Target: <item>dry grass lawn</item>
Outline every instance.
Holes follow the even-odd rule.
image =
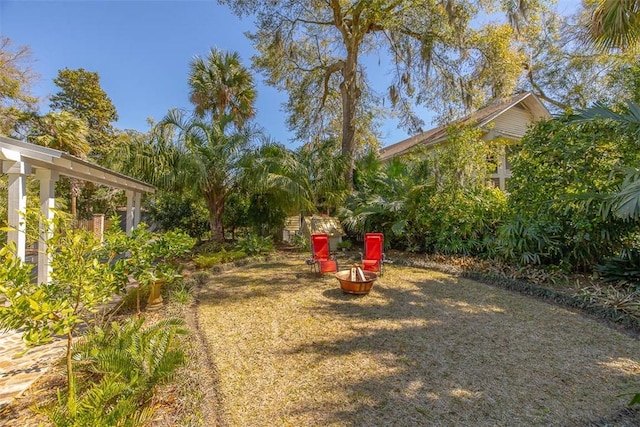
[[[199,294],[198,322],[208,344],[211,360],[217,369],[222,417],[229,426],[531,426],[640,425],[640,413],[624,409],[630,397],[619,394],[640,389],[640,342],[579,314],[492,286],[427,270],[390,266],[368,296],[343,295],[334,277],[317,278],[297,255],[286,259],[236,269],[213,276]]]

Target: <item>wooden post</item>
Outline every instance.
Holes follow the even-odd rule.
[[[58,173],[45,169],[37,169],[35,175],[36,179],[40,180],[40,209],[43,220],[48,221],[48,225],[42,222],[39,225],[40,238],[38,242],[38,284],[47,283],[50,279],[52,270],[51,263],[51,257],[48,253],[48,247],[47,242],[54,233],[52,221],[54,216],[55,202],[55,183],[59,177]]]
[[[92,229],[95,238],[102,242],[104,238],[105,218],[105,214],[93,214]]]
[[[125,223],[125,230],[127,235],[130,236],[132,231],[134,220],[134,197],[133,199],[134,193],[128,190],[125,192],[127,200]]]
[[[23,162],[19,161],[2,161],[2,171],[8,175],[8,225],[11,229],[7,234],[7,241],[15,243],[17,251],[17,256],[23,261],[25,261],[26,253],[26,222],[24,216],[27,205],[26,178],[30,171],[30,166]]]

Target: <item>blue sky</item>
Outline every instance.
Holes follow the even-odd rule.
[[[134,1],[58,1],[0,0],[0,34],[10,38],[15,45],[29,45],[34,59],[33,69],[41,76],[33,92],[42,98],[55,93],[57,89],[52,80],[65,67],[72,69],[82,68],[99,73],[102,87],[112,100],[119,114],[118,128],[148,131],[147,118],[161,119],[169,109],[174,107],[190,109],[187,81],[190,61],[196,55],[205,56],[213,45],[226,51],[237,51],[248,67],[254,51],[243,32],[254,29],[250,19],[241,20],[214,0]],[[287,144],[292,135],[287,130],[281,105],[286,99],[286,95],[262,84],[262,76],[256,75],[258,92],[256,121],[277,141]],[[387,135],[389,144],[405,137],[406,133],[391,125]],[[41,107],[43,112],[48,110],[46,100]]]
[[[205,56],[213,45],[225,51],[237,51],[248,67],[254,50],[243,33],[254,28],[250,19],[241,20],[230,13],[227,7],[218,5],[215,0],[138,0],[134,1],[120,0],[103,1],[91,0],[44,1],[24,0],[0,0],[0,34],[10,38],[14,44],[30,46],[34,61],[32,68],[41,76],[34,88],[34,94],[43,98],[58,91],[52,80],[61,68],[82,68],[99,73],[102,87],[112,100],[119,114],[118,128],[146,131],[150,128],[146,121],[148,117],[159,120],[173,107],[190,109],[187,82],[189,63],[195,55]],[[256,121],[277,141],[288,144],[291,134],[287,131],[281,105],[287,97],[262,83],[262,76],[256,75],[258,85],[257,114]],[[409,136],[397,128],[394,122],[388,121],[383,129],[382,146],[396,142]],[[378,70],[369,70],[369,74],[385,75],[385,64]],[[47,102],[43,101],[41,108],[43,112],[47,111]],[[424,119],[429,127],[429,118]]]

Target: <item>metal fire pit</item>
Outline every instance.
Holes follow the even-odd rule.
[[[363,271],[365,277],[364,281],[350,281],[351,270],[342,270],[334,275],[339,280],[342,291],[346,293],[364,295],[369,293],[373,285],[373,282],[377,279],[377,275],[375,272]]]

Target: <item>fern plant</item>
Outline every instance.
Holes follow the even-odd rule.
[[[163,383],[170,379],[177,368],[184,364],[185,359],[183,351],[174,347],[173,342],[176,335],[183,335],[187,333],[183,320],[175,318],[164,319],[151,326],[143,327],[144,318],[136,319],[130,318],[124,324],[112,323],[105,328],[96,327],[88,336],[86,340],[74,347],[73,358],[85,371],[103,375],[111,375],[121,378],[142,395],[146,395],[155,385]]]
[[[90,385],[73,397],[76,405],[73,411],[63,404],[70,397],[58,393],[58,405],[46,408],[36,408],[37,411],[47,416],[56,427],[87,426],[143,426],[151,417],[154,410],[146,405],[155,386],[169,381],[173,376],[177,368],[183,365],[185,361],[184,352],[175,346],[174,339],[176,335],[183,335],[187,332],[181,319],[165,319],[153,325],[144,327],[144,318],[132,318],[121,324],[114,322],[103,327],[95,326],[82,341],[73,346],[72,355],[77,372],[85,375],[85,378],[99,378],[96,382],[86,381]]]
[[[636,289],[640,288],[640,250],[632,248],[621,252],[620,256],[614,257],[606,258],[603,264],[597,266],[597,270],[607,282],[614,282],[620,285],[633,285]]]
[[[35,408],[35,411],[45,415],[55,427],[82,427],[86,426],[105,427],[117,426],[126,427],[136,427],[145,425],[151,418],[153,414],[153,407],[140,407],[138,398],[132,391],[128,383],[113,376],[106,376],[96,383],[92,383],[82,396],[78,398],[76,410],[71,414],[65,403],[68,398],[58,392],[58,405],[46,408]]]

